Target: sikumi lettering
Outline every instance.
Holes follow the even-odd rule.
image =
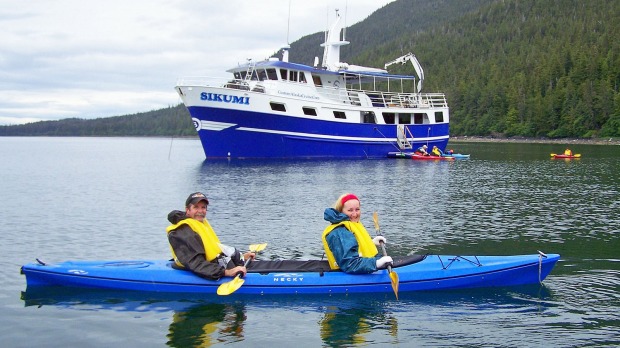
[[[202,92],[200,95],[200,99],[202,100],[220,102],[240,104],[249,105],[249,101],[250,97],[236,96],[221,94],[210,93]]]

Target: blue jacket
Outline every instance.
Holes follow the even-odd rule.
[[[359,256],[358,245],[357,241],[354,235],[343,226],[339,226],[326,236],[327,242],[341,270],[347,273],[371,273],[377,270],[376,265],[376,261],[379,257],[364,258]],[[339,212],[332,208],[327,208],[324,213],[324,219],[332,224],[349,220],[347,215]]]

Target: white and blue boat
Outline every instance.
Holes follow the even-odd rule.
[[[388,152],[414,149],[424,144],[445,149],[449,139],[449,108],[444,93],[421,93],[425,73],[414,54],[409,53],[385,64],[383,69],[358,66],[340,62],[340,47],[349,43],[342,36],[344,26],[337,14],[335,22],[326,34],[322,64],[316,56],[314,66],[305,65],[289,62],[289,46],[283,48],[282,59],[272,58],[259,62],[249,61],[228,70],[232,78],[222,79],[203,77],[188,77],[179,79],[176,89],[191,116],[207,158],[385,158]],[[385,69],[396,63],[404,64],[411,63],[416,73],[412,76],[391,74]]]

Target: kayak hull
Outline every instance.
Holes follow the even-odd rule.
[[[22,266],[21,272],[26,276],[27,287],[54,286],[175,293],[211,293],[215,296],[218,286],[232,279],[227,277],[216,281],[201,278],[188,271],[173,269],[171,261],[161,260],[138,260],[120,261],[67,261],[55,264],[32,263]],[[418,262],[392,269],[399,275],[399,292],[522,285],[539,283],[550,273],[560,256],[556,254],[544,255],[532,255],[502,256],[470,256],[426,255]],[[295,270],[254,273],[247,272],[244,285],[235,292],[241,294],[326,294],[349,293],[386,293],[393,292],[389,275],[387,270],[379,270],[371,274],[355,275],[337,271],[304,271]]]
[[[442,156],[445,157],[452,157],[456,159],[468,159],[470,158],[470,154],[446,154]]]
[[[567,155],[559,154],[555,154],[551,157],[557,159],[578,159],[582,156],[578,155]]]

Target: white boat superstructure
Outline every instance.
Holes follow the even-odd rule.
[[[207,157],[268,158],[312,157],[385,157],[389,151],[410,149],[417,145],[436,145],[444,150],[449,137],[449,109],[444,93],[421,93],[424,72],[415,55],[409,53],[386,64],[384,69],[365,67],[340,62],[340,47],[349,43],[339,37],[343,29],[339,16],[326,36],[321,67],[288,62],[288,47],[284,48],[282,60],[274,58],[259,62],[249,61],[228,70],[234,76],[226,81],[206,77],[180,79],[176,88],[189,110],[201,139]],[[412,64],[417,76],[389,74],[386,69],[394,63]]]

